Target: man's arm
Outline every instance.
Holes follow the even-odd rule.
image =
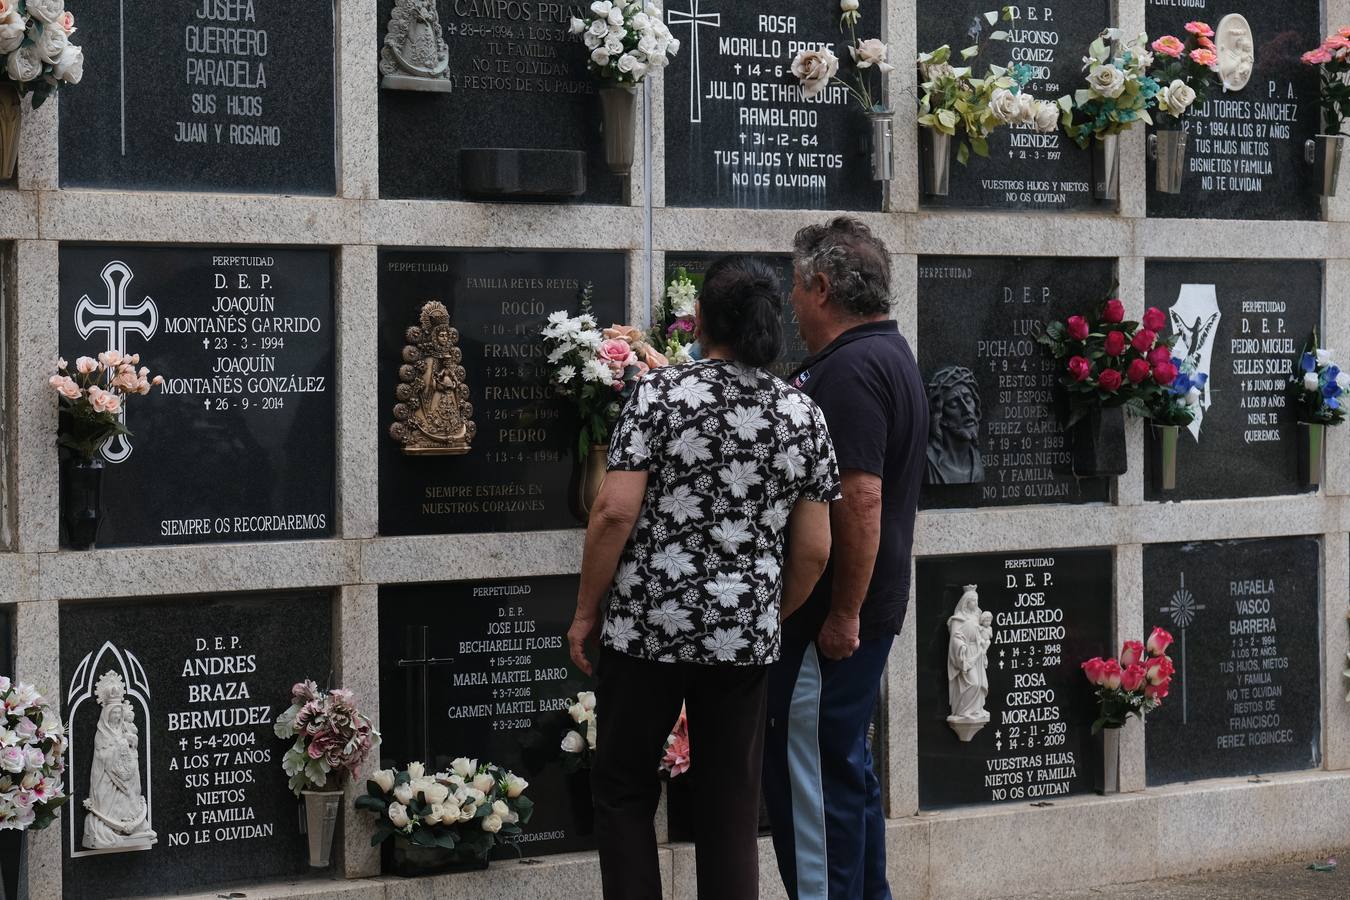
[[[787,557],[784,564],[783,591],[780,617],[786,619],[806,602],[829,561],[831,545],[831,531],[829,503],[799,499],[791,514],[788,523]]]
[[[842,473],[842,499],[832,505],[831,521],[834,537],[834,568],[831,595],[831,610],[817,638],[817,645],[827,658],[838,660],[851,656],[859,646],[859,615],[871,581],[880,542],[882,499],[882,483],[880,477],[863,471],[850,469]]]
[[[600,634],[600,605],[613,580],[624,548],[640,514],[648,479],[647,471],[609,471],[606,476],[590,514],[584,547],[577,607],[568,635],[571,657],[578,668],[587,675],[592,675],[592,666],[586,655],[586,646]]]

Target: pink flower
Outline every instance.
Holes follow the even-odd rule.
[[[1168,682],[1175,671],[1173,664],[1170,658],[1166,656],[1158,656],[1147,663],[1147,677],[1150,684],[1157,686]]]
[[[667,748],[660,766],[667,771],[672,778],[683,774],[688,771],[691,761],[689,741],[687,736],[673,735],[670,744]]]
[[[1123,672],[1119,663],[1116,659],[1106,660],[1103,676],[1102,686],[1110,690],[1120,689],[1122,676]]]
[[[1160,703],[1168,695],[1170,686],[1170,681],[1155,685],[1151,683],[1144,685],[1144,692],[1146,697],[1154,700]]]
[[[1192,34],[1207,38],[1212,38],[1215,34],[1213,30],[1208,24],[1198,21],[1193,21],[1186,24],[1184,27],[1186,31]]]
[[[1076,381],[1081,382],[1087,380],[1091,374],[1091,364],[1089,360],[1082,356],[1074,356],[1068,362],[1068,367],[1071,377]]]
[[[32,739],[37,734],[37,725],[29,717],[24,717],[18,723],[14,729],[19,738],[25,741]]]
[[[1324,47],[1321,47],[1316,50],[1308,52],[1302,55],[1301,59],[1304,64],[1317,66],[1329,63],[1333,60],[1333,54]]]
[[[1159,309],[1155,307],[1150,307],[1146,310],[1142,320],[1142,325],[1146,328],[1155,332],[1161,331],[1166,326],[1167,320],[1166,315]]]
[[[1153,348],[1157,338],[1156,333],[1146,328],[1142,328],[1137,332],[1132,341],[1132,345],[1135,350],[1141,353],[1146,353]]]
[[[1145,652],[1144,643],[1137,641],[1125,641],[1119,660],[1121,665],[1127,668],[1142,660]]]
[[[1081,667],[1090,683],[1099,686],[1102,684],[1105,676],[1105,660],[1099,657],[1095,657],[1082,663]]]
[[[1118,390],[1122,383],[1122,375],[1120,371],[1115,369],[1105,369],[1100,374],[1098,378],[1098,384],[1101,389],[1108,392],[1114,392]]]
[[[76,361],[76,367],[78,372],[83,375],[88,375],[97,371],[99,367],[98,361],[88,356],[81,356]]]
[[[80,398],[81,394],[81,388],[68,376],[56,375],[49,378],[49,384],[62,396],[70,400],[76,400]]]
[[[1104,322],[1111,324],[1119,324],[1124,320],[1125,314],[1125,309],[1123,303],[1118,299],[1113,298],[1107,301],[1104,306],[1102,312],[1102,318]]]
[[[67,35],[73,35],[76,31],[74,14],[67,10],[58,17],[57,22],[67,33]]]
[[[1331,51],[1343,49],[1350,46],[1350,40],[1343,36],[1338,34],[1338,35],[1329,36],[1322,45],[1322,48]]]
[[[1078,341],[1086,340],[1090,332],[1089,326],[1085,318],[1081,316],[1072,316],[1067,321],[1066,325],[1068,333],[1071,339]]]
[[[1104,352],[1109,356],[1118,356],[1122,354],[1126,347],[1127,343],[1125,333],[1118,331],[1112,331],[1107,333],[1104,343]]]
[[[1147,642],[1147,649],[1151,656],[1163,656],[1174,640],[1173,636],[1165,630],[1159,627],[1155,627]]]
[[[57,370],[65,370],[68,366],[68,361],[61,357],[58,357],[57,362]]]
[[[1151,46],[1153,50],[1158,53],[1175,58],[1180,58],[1185,49],[1184,44],[1174,36],[1168,35],[1155,40]]]
[[[625,363],[633,354],[631,346],[627,341],[616,338],[611,338],[602,342],[598,352],[598,357],[602,360],[612,363]]]
[[[1121,678],[1121,688],[1128,692],[1132,692],[1136,691],[1144,684],[1146,676],[1146,671],[1143,666],[1136,662],[1126,667],[1122,673]]]
[[[1196,39],[1198,46],[1206,49],[1213,50],[1217,52],[1217,48],[1213,41],[1207,37],[1201,36]]]
[[[111,349],[98,355],[98,360],[100,364],[107,368],[115,368],[122,362],[123,358],[122,354],[116,350]]]
[[[1215,51],[1202,47],[1192,51],[1189,55],[1191,60],[1198,64],[1216,71],[1218,64],[1218,57]]]
[[[164,380],[162,376],[156,375],[151,380],[151,386],[164,386]]]

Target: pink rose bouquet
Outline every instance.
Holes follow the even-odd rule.
[[[1163,128],[1177,128],[1180,120],[1192,109],[1203,106],[1217,81],[1216,74],[1219,68],[1213,29],[1205,22],[1193,21],[1185,25],[1185,40],[1172,35],[1164,35],[1153,42],[1154,64],[1151,74],[1160,87],[1155,97],[1158,127]]]
[[[14,682],[0,675],[0,759],[0,830],[40,830],[51,824],[58,810],[68,799],[63,782],[68,739],[61,719],[31,685]]]
[[[1119,659],[1092,658],[1081,664],[1087,678],[1097,689],[1100,713],[1092,728],[1093,735],[1105,728],[1119,728],[1124,726],[1130,716],[1136,716],[1142,721],[1147,714],[1160,706],[1169,691],[1170,681],[1175,672],[1172,661],[1165,653],[1174,638],[1162,628],[1155,628],[1147,642],[1126,641]]]
[[[126,356],[115,350],[109,350],[96,357],[80,357],[72,368],[65,359],[58,359],[55,373],[48,378],[48,383],[58,395],[61,415],[59,443],[86,461],[92,461],[106,442],[114,436],[130,434],[123,423],[123,415],[129,396],[149,394],[152,387],[163,386],[162,376],[151,377],[148,368],[140,367],[140,354]]]
[[[1301,58],[1305,65],[1317,67],[1319,72],[1319,101],[1322,112],[1324,134],[1333,135],[1341,134],[1344,121],[1350,114],[1350,82],[1346,81],[1350,73],[1350,27],[1345,27],[1328,36],[1319,47],[1304,54]]]
[[[283,768],[290,777],[289,785],[298,797],[303,789],[332,790],[339,788],[344,775],[356,776],[381,738],[368,718],[359,712],[352,692],[341,689],[321,692],[313,681],[307,680],[293,685],[291,706],[277,718],[273,730],[279,739],[295,741],[283,758]]]

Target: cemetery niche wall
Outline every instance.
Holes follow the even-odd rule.
[[[300,833],[301,805],[289,789],[280,760],[288,745],[273,735],[274,718],[289,706],[291,685],[308,678],[327,684],[332,672],[332,600],[327,593],[266,594],[62,604],[60,612],[61,707],[71,735],[66,784],[73,798],[56,821],[63,840],[62,896],[75,900],[199,890],[236,881],[298,876],[308,871],[307,838]],[[126,838],[106,826],[107,820],[123,823],[143,819]]]
[[[838,4],[793,0],[769,7],[702,0],[676,0],[666,6],[667,24],[683,46],[663,74],[664,96],[666,202],[668,206],[773,209],[844,209],[875,211],[882,209],[883,185],[870,179],[871,136],[867,117],[842,85],[832,83],[813,99],[805,99],[790,66],[799,49],[829,45],[840,60],[839,78],[850,78],[853,70],[846,33],[840,33]],[[875,4],[859,26],[859,37],[881,33],[880,6]]]
[[[1170,652],[1177,668],[1167,701],[1148,718],[1147,777],[1149,785],[1317,768],[1321,765],[1321,622],[1319,613],[1321,542],[1313,536],[1144,546],[1145,623],[1158,622],[1177,638]]]
[[[539,530],[577,527],[583,523],[574,512],[577,431],[573,416],[546,382],[540,333],[551,311],[581,312],[583,290],[592,288],[594,314],[601,327],[627,320],[627,260],[618,252],[382,250],[379,257],[379,457],[380,533],[385,535]],[[422,404],[405,425],[423,435],[441,430],[427,415],[446,398],[442,381],[462,366],[462,383],[453,386],[468,404],[465,426],[473,425],[473,437],[444,452],[418,453],[391,437],[403,371],[407,366],[408,331],[415,326],[428,330],[421,318],[431,302],[443,305],[446,347],[421,352],[435,364],[422,369],[423,380],[404,391]]]
[[[1090,733],[1097,711],[1093,689],[1080,670],[1082,660],[1110,654],[1114,592],[1113,553],[1108,549],[1038,551],[1021,554],[991,554],[917,559],[916,613],[919,801],[921,809],[1004,802],[1034,802],[1090,792],[1102,764],[1101,749]]]
[[[123,419],[131,434],[104,444],[102,545],[188,544],[326,537],[335,534],[335,328],[331,253],[327,250],[266,247],[163,247],[64,244],[60,251],[60,348],[71,360],[111,349],[142,356],[141,365],[164,377],[165,385],[131,403]]]
[[[1153,159],[1147,163],[1149,217],[1228,219],[1319,219],[1320,203],[1312,164],[1304,159],[1304,144],[1319,132],[1318,77],[1315,68],[1301,64],[1300,54],[1317,46],[1323,38],[1321,4],[1316,0],[1287,0],[1276,5],[1258,0],[1192,0],[1180,5],[1170,0],[1147,0],[1144,23],[1151,39],[1170,33],[1184,38],[1184,23],[1200,19],[1216,30],[1221,86],[1216,86],[1205,106],[1190,113],[1185,120],[1190,139],[1180,194],[1157,192]]]
[[[572,665],[565,637],[572,618],[579,581],[575,575],[493,581],[380,587],[380,669],[383,734],[382,756],[388,765],[424,760],[431,771],[445,770],[454,758],[462,756],[498,764],[527,779],[536,814],[516,843],[526,855],[566,852],[593,848],[589,771],[568,774],[562,766],[560,744],[570,719],[567,710],[579,691],[594,690],[591,682]],[[514,849],[501,847],[499,857],[515,857]]]
[[[1093,200],[1091,153],[1081,149],[1060,130],[1042,135],[1029,126],[1010,126],[997,129],[989,140],[989,157],[972,156],[966,166],[951,162],[950,192],[946,197],[923,195],[923,205],[932,207],[1044,210],[1111,210],[1115,203]],[[982,62],[1007,67],[1022,65],[1029,67],[1031,78],[1023,89],[1037,99],[1053,102],[1083,86],[1082,55],[1099,33],[1113,21],[1108,0],[1048,0],[1031,5],[1014,6],[1017,17],[1012,23],[999,22],[994,28],[1007,32],[1007,41],[990,43]],[[927,51],[949,43],[955,51],[986,38],[991,28],[982,15],[993,7],[984,0],[918,0],[918,47]]]
[[[1113,287],[1115,268],[1113,260],[935,256],[918,259],[918,363],[928,386],[933,425],[929,454],[930,466],[920,503],[930,509],[1043,503],[1085,503],[1110,500],[1110,479],[1074,477],[1063,424],[1054,362],[1035,341],[1046,322],[1067,317],[1106,299]],[[939,457],[952,452],[955,443],[980,461],[979,481],[968,473],[955,479],[940,472]]]
[[[1158,491],[1151,476],[1156,461],[1146,453],[1146,498],[1150,500],[1212,499],[1294,494],[1307,490],[1299,481],[1297,426],[1294,411],[1287,403],[1289,379],[1298,357],[1322,319],[1323,267],[1319,261],[1273,260],[1249,261],[1149,261],[1145,268],[1147,304],[1167,313],[1170,332],[1179,335],[1174,356],[1189,360],[1209,375],[1195,423],[1182,431],[1177,459],[1177,489]]]
[[[293,0],[289,3],[179,2],[172,0],[140,0],[130,3],[79,3],[79,41],[85,53],[84,76],[78,88],[62,92],[60,103],[60,177],[61,187],[333,195],[336,191],[334,3],[329,0]]]
[[[438,18],[427,27],[439,26],[447,51],[444,77],[448,90],[404,90],[383,81],[379,99],[380,194],[386,198],[540,200],[617,204],[625,202],[625,178],[610,173],[605,162],[598,83],[587,70],[587,49],[569,33],[570,17],[581,14],[583,5],[558,2],[493,3],[480,0],[432,0]],[[394,0],[378,0],[379,39],[386,48]]]

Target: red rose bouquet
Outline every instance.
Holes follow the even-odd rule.
[[[1171,348],[1177,338],[1161,333],[1167,324],[1165,315],[1156,308],[1148,308],[1141,322],[1126,321],[1124,307],[1119,299],[1108,299],[1090,316],[1077,315],[1048,324],[1038,340],[1062,365],[1061,382],[1069,393],[1071,409],[1068,425],[1072,426],[1095,408],[1123,407],[1133,415],[1144,418],[1177,378],[1178,370],[1172,359]]]
[[[1104,728],[1119,728],[1124,726],[1131,715],[1143,720],[1147,713],[1159,707],[1168,693],[1174,669],[1172,661],[1165,653],[1174,638],[1162,628],[1155,628],[1146,644],[1138,641],[1125,641],[1119,659],[1092,658],[1083,663],[1082,668],[1089,681],[1097,687],[1100,714],[1092,726],[1092,733],[1097,734]]]

